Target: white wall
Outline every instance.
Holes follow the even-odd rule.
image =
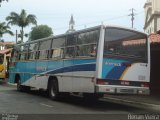
[[[160,29],[160,16],[157,20],[157,31],[159,31]]]

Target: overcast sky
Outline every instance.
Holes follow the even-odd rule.
[[[146,0],[9,0],[9,2],[3,2],[1,7],[0,8],[0,22],[6,21],[5,20],[6,16],[7,16],[13,11],[19,13],[23,9],[25,9],[28,14],[32,14],[36,15],[38,23],[38,25],[45,24],[51,27],[55,35],[63,33],[67,31],[70,18],[71,14],[73,14],[75,22],[75,29],[82,29],[86,27],[89,27],[101,24],[102,22],[105,24],[119,25],[120,26],[131,27],[131,17],[127,15],[131,14],[130,8],[134,8],[137,15],[135,16],[134,27],[136,29],[143,31],[144,21],[144,11],[143,7]],[[8,35],[4,35],[3,39],[6,41],[15,41],[15,36],[13,37]],[[23,30],[27,33],[31,31],[31,27],[33,27],[33,25],[31,25]],[[16,28],[19,32],[20,28],[16,26],[11,26],[12,30],[15,34]]]

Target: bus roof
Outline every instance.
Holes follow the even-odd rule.
[[[56,38],[65,36],[74,34],[78,34],[78,33],[90,31],[95,29],[99,29],[101,27],[109,28],[113,28],[126,29],[127,30],[136,32],[142,34],[147,35],[147,34],[141,31],[130,28],[120,26],[110,25],[100,25],[96,26],[88,28],[75,31],[70,33],[66,33],[57,35],[44,38],[35,40],[33,41],[20,44],[17,45],[22,45],[26,44],[33,43],[46,40]]]
[[[117,28],[124,29],[135,32],[142,34],[147,35],[145,32],[138,30],[132,28],[126,27],[115,25],[105,25],[105,28],[109,27],[107,28],[111,27],[112,28]]]

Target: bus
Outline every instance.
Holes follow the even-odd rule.
[[[9,66],[10,54],[12,50],[11,47],[10,49],[0,50],[0,80],[5,81],[6,78],[8,78],[8,72]]]
[[[114,26],[99,25],[99,26],[94,27],[76,31],[74,32],[41,39],[17,45],[12,52],[12,56],[9,74],[9,81],[12,83],[17,83],[17,89],[21,91],[21,90],[33,88],[35,89],[48,91],[48,93],[51,99],[55,100],[64,93],[74,93],[79,94],[86,96],[103,97],[104,94],[149,94],[150,92],[149,88],[150,78],[150,45],[148,37],[145,33],[132,29]]]

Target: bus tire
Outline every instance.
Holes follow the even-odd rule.
[[[57,79],[54,79],[49,81],[48,90],[49,97],[53,100],[58,100],[59,98],[59,92],[58,83]]]

